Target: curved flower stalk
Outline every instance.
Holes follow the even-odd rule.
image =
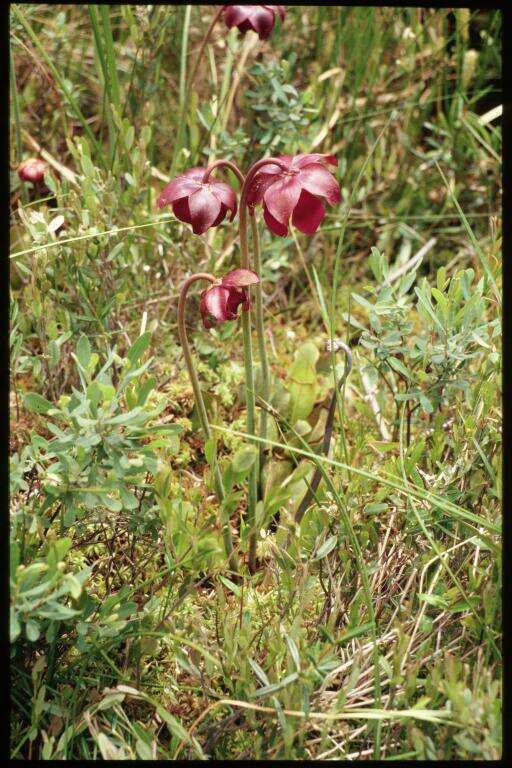
[[[195,281],[206,280],[211,283],[211,287],[202,292],[200,310],[204,326],[208,327],[236,317],[238,305],[242,304],[242,312],[245,317],[250,307],[250,302],[247,290],[248,286],[258,281],[258,276],[248,270],[234,270],[219,281],[210,273],[196,273],[186,280],[180,292],[178,307],[178,332],[194,396],[205,441],[211,440],[212,436],[206,409],[186,332],[185,313],[188,290]],[[212,464],[215,489],[223,514],[221,522],[225,551],[233,571],[238,572],[238,562],[234,552],[229,519],[225,517],[224,508],[225,494],[221,474],[216,455],[214,453]]]
[[[217,21],[223,16],[228,28],[237,27],[242,35],[251,30],[257,33],[261,40],[266,40],[270,35],[274,27],[277,13],[284,22],[285,14],[285,8],[281,5],[221,5],[214,15],[201,43],[189,81],[187,90],[190,94],[197,73],[199,64]]]

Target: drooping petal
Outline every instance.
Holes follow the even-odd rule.
[[[200,188],[188,197],[188,203],[193,231],[196,234],[203,234],[208,228],[212,226],[218,217],[221,210],[221,201],[205,188]]]
[[[237,199],[234,190],[226,183],[215,180],[210,182],[209,187],[210,191],[218,198],[225,208],[231,210],[231,221],[236,214],[237,208]]]
[[[231,288],[227,305],[227,308],[230,320],[235,320],[238,315],[238,307],[242,304],[242,309],[246,312],[250,309],[251,305],[249,299],[249,295],[246,289],[243,288],[241,291],[237,291],[236,288]]]
[[[333,155],[318,153],[303,153],[295,156],[292,160],[291,165],[293,169],[301,169],[313,163],[326,163],[337,166],[337,158]]]
[[[227,273],[222,279],[222,285],[228,287],[237,288],[237,289],[252,285],[259,283],[259,278],[256,272],[250,269],[238,268]]]
[[[175,216],[181,221],[186,223],[191,224],[191,217],[188,202],[188,198],[184,197],[172,203],[172,209]]]
[[[229,319],[236,319],[239,306],[242,304],[243,309],[246,310],[249,308],[249,300],[247,291],[243,289],[239,290],[232,288],[229,291],[229,296],[227,302],[227,311]]]
[[[221,203],[220,213],[219,214],[216,219],[212,224],[211,227],[215,227],[221,224],[225,217],[227,212],[227,208]]]
[[[252,24],[250,19],[247,19],[236,26],[242,35],[249,31],[255,31],[253,28]]]
[[[299,175],[300,181],[302,188],[314,195],[324,197],[327,201],[333,205],[340,202],[341,196],[339,186],[336,180],[329,170],[318,163],[314,163],[302,169]]]
[[[276,8],[280,16],[282,21],[284,21],[285,17],[285,7],[282,5],[278,5],[274,6],[269,6],[275,8]]]
[[[246,194],[246,201],[248,205],[252,206],[260,203],[267,188],[276,181],[280,174],[282,174],[282,169],[275,165],[265,165],[261,172],[258,171],[250,181],[247,187]]]
[[[248,20],[251,24],[252,28],[256,31],[260,39],[264,40],[268,38],[275,24],[275,17],[274,12],[265,6],[261,5],[262,6],[252,6],[253,9],[250,13]]]
[[[305,190],[303,190],[297,205],[294,210],[292,217],[292,224],[303,233],[310,235],[314,234],[320,225],[325,215],[325,208],[322,202],[317,198]]]
[[[213,319],[217,322],[224,322],[229,319],[229,314],[227,304],[230,294],[230,290],[222,286],[214,285],[201,294],[200,310],[204,325]]]
[[[285,170],[291,169],[292,155],[284,155],[275,158],[279,163],[272,162],[272,158],[264,158],[261,165],[250,181],[248,187],[249,194],[253,199],[259,197],[259,203],[268,183],[273,183],[272,178],[268,177],[273,177],[275,182],[277,176],[281,176]]]
[[[283,225],[287,225],[290,217],[299,199],[302,190],[298,175],[290,176],[286,175],[276,181],[275,183],[268,187],[264,194],[264,202],[270,214]]]
[[[267,225],[272,232],[277,235],[283,237],[288,234],[288,227],[282,224],[273,217],[270,213],[264,204],[264,219]]]
[[[230,28],[237,26],[247,20],[251,6],[227,5],[224,11],[224,18],[227,25]]]
[[[206,315],[202,316],[203,327],[206,329],[210,329],[216,326],[217,323],[215,321],[211,321],[208,317],[208,315]]]
[[[158,207],[161,208],[168,204],[170,204],[177,200],[188,196],[200,188],[200,182],[196,179],[190,178],[186,178],[182,175],[171,181],[163,190],[159,196],[157,202]]]

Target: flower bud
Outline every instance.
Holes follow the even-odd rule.
[[[44,175],[48,168],[45,162],[38,158],[29,158],[21,163],[18,168],[18,172],[19,178],[23,181],[29,181],[35,183],[42,181],[44,177]]]

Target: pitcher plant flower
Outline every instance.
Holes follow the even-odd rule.
[[[17,170],[19,178],[23,181],[29,181],[35,183],[42,181],[45,173],[48,169],[47,164],[42,160],[38,158],[29,158],[21,162]]]
[[[270,35],[274,27],[277,13],[284,22],[285,14],[285,10],[283,5],[226,5],[224,8],[224,19],[228,28],[237,27],[242,35],[251,30],[256,32],[261,40],[266,40]]]
[[[247,182],[246,202],[250,207],[263,203],[264,220],[271,231],[278,236],[287,236],[291,219],[292,225],[305,234],[311,235],[316,232],[325,215],[324,200],[331,205],[339,204],[341,197],[339,185],[327,165],[337,166],[337,159],[332,155],[315,153],[311,154],[304,153],[295,156],[285,155],[275,158],[270,158]],[[280,161],[273,164],[273,160]]]
[[[205,49],[210,39],[213,30],[218,20],[223,16],[228,28],[237,27],[242,35],[251,30],[257,33],[261,40],[266,40],[270,35],[275,25],[277,13],[284,22],[285,14],[285,8],[281,5],[221,5],[214,14],[202,40],[188,81],[187,92],[191,94],[197,71]]]
[[[204,183],[203,179],[207,169],[203,167],[195,167],[189,169],[174,179],[164,188],[157,201],[159,209],[170,204],[175,215],[179,220],[192,225],[194,234],[202,234],[212,227],[218,226],[230,211],[230,221],[237,213],[237,201],[235,192],[228,184],[213,178]]]
[[[202,292],[200,303],[200,311],[204,327],[208,329],[226,321],[236,319],[238,315],[238,307],[242,305],[242,311],[250,311],[250,300],[248,286],[259,284],[259,277],[253,270],[243,269],[235,269],[223,277],[220,282],[214,284],[209,288]]]

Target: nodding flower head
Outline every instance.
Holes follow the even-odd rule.
[[[250,310],[249,286],[259,283],[258,275],[254,271],[246,269],[235,269],[227,274],[219,281],[201,293],[200,306],[200,311],[204,327],[208,329],[229,320],[236,319],[239,306],[242,305],[242,311]]]
[[[44,161],[38,158],[28,158],[20,163],[18,170],[19,178],[23,181],[29,181],[35,183],[43,180],[45,172],[49,169]]]
[[[262,40],[267,39],[271,33],[275,24],[276,13],[278,13],[284,22],[285,12],[284,6],[280,5],[226,5],[224,11],[224,18],[226,23],[229,28],[236,26],[243,35],[250,30],[255,31]]]
[[[174,214],[179,220],[191,224],[194,234],[202,234],[211,227],[219,225],[224,219],[228,211],[231,211],[231,221],[237,213],[237,200],[234,190],[226,183],[210,177],[206,183],[202,182],[207,168],[201,167],[195,167],[188,170],[170,182],[164,189],[160,195],[157,202],[159,209],[171,203]]]
[[[271,231],[280,236],[287,236],[290,218],[292,225],[305,234],[314,234],[320,225],[325,215],[324,199],[331,205],[339,203],[341,196],[339,185],[326,164],[337,166],[337,159],[332,155],[313,153],[315,154],[299,154],[293,157],[289,155],[277,157],[283,167],[270,163],[258,170],[248,184],[247,193],[247,203],[250,207],[263,202],[264,218]]]

